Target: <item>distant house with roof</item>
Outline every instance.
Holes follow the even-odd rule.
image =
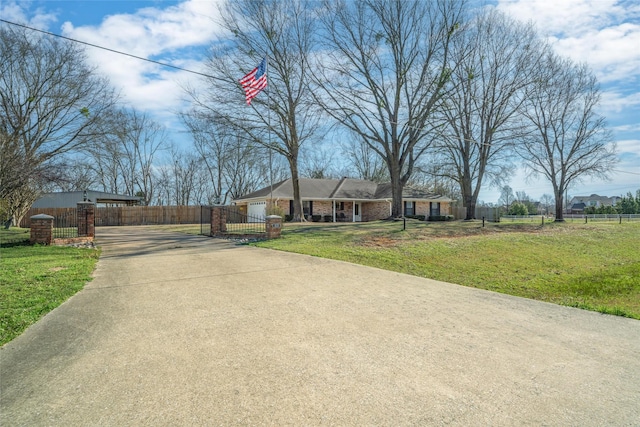
[[[593,194],[589,196],[575,196],[569,201],[570,210],[572,214],[580,214],[584,213],[585,208],[593,207],[598,208],[602,206],[615,206],[620,200],[621,202],[621,197],[616,196],[610,197],[604,196],[600,196],[596,194]]]
[[[78,202],[86,201],[90,201],[97,204],[122,205],[129,206],[139,205],[141,201],[139,197],[89,190],[84,191],[58,192],[46,193],[36,200],[31,208],[75,208]]]
[[[346,178],[339,179],[311,179],[301,178],[299,184],[305,219],[311,220],[359,222],[383,219],[390,217],[392,213],[392,192],[390,183],[379,184],[372,181]],[[288,215],[293,215],[293,186],[291,178],[238,198],[232,202],[243,211],[252,217],[264,217],[267,205],[272,201]],[[405,186],[403,193],[403,206],[405,216],[439,216],[451,214],[451,198]]]

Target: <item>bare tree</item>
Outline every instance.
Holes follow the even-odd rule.
[[[140,113],[133,109],[123,109],[117,114],[119,126],[116,135],[123,154],[120,164],[127,194],[134,196],[141,196],[143,204],[148,205],[153,199],[155,188],[153,163],[159,151],[167,148],[169,141],[164,127],[150,118],[146,113]]]
[[[238,197],[246,193],[237,194],[239,190],[249,192],[268,182],[269,171],[268,156],[264,154],[265,148],[250,141],[246,141],[238,135],[238,128],[225,125],[225,121],[219,117],[213,117],[195,110],[181,115],[182,119],[193,138],[196,151],[200,157],[209,182],[206,199],[209,204],[225,204],[233,197]]]
[[[513,190],[510,186],[506,185],[502,187],[501,192],[500,199],[499,197],[498,203],[505,207],[506,212],[509,212],[511,204],[512,204],[515,198],[515,196]]]
[[[88,67],[83,49],[71,43],[47,36],[41,36],[26,29],[3,26],[0,30],[0,49],[2,56],[0,63],[0,131],[2,135],[2,170],[0,177],[11,177],[2,183],[0,197],[10,200],[10,209],[17,220],[23,215],[38,195],[40,182],[46,179],[46,170],[43,166],[50,160],[79,148],[86,144],[99,133],[98,125],[103,112],[114,105],[116,98],[106,79],[99,77],[94,68]],[[10,165],[18,165],[17,169],[4,171]]]
[[[63,159],[56,167],[60,170],[52,180],[52,191],[76,191],[90,189],[97,183],[97,178],[93,167],[90,160],[85,157],[75,155],[71,158]]]
[[[549,194],[544,194],[541,196],[540,203],[544,206],[545,210],[545,214],[549,215],[550,206],[555,204],[553,196]]]
[[[185,206],[197,201],[197,197],[199,181],[199,177],[203,175],[201,167],[202,162],[199,157],[193,153],[187,153],[174,146],[171,150],[171,163],[163,167],[166,173],[164,177],[167,181],[162,183],[166,188],[167,202],[179,206]]]
[[[349,168],[355,172],[355,176],[360,179],[369,180],[380,183],[389,181],[389,170],[382,158],[378,155],[362,137],[355,134],[353,138],[349,138],[343,149],[346,155],[346,161]]]
[[[513,118],[523,100],[523,90],[532,83],[543,50],[537,46],[541,43],[531,25],[524,25],[493,9],[488,9],[471,20],[462,32],[463,36],[455,39],[451,57],[457,66],[452,74],[454,88],[445,101],[444,117],[446,125],[442,131],[442,137],[437,139],[437,146],[442,157],[445,175],[459,183],[467,219],[473,219],[478,196],[485,181],[499,186],[511,173],[513,156],[510,147],[514,137],[518,132]]]
[[[327,179],[339,177],[338,169],[335,167],[336,163],[336,151],[319,145],[314,145],[303,151],[300,171],[302,176],[318,179]]]
[[[196,109],[224,119],[227,126],[236,126],[239,136],[254,144],[259,144],[286,158],[293,183],[294,203],[294,220],[302,220],[302,206],[299,187],[299,159],[300,147],[316,135],[320,118],[316,111],[308,85],[309,64],[308,57],[313,48],[312,44],[315,31],[315,21],[312,8],[313,3],[302,0],[263,1],[242,0],[227,3],[223,13],[223,25],[235,37],[220,48],[214,48],[207,64],[208,72],[212,76],[205,91],[187,90]],[[244,95],[237,80],[258,64],[265,55],[268,60],[268,89],[253,99],[250,106],[244,105]]]
[[[392,186],[392,216],[403,215],[402,191],[413,171],[414,164],[427,149],[432,115],[449,87],[451,72],[449,57],[452,40],[462,19],[463,1],[439,0],[414,2],[398,0],[370,0],[347,2],[337,0],[327,2],[326,11],[321,18],[325,27],[322,33],[327,50],[318,55],[318,63],[314,80],[320,89],[314,92],[327,113],[341,125],[357,134],[386,163]]]
[[[154,161],[161,150],[165,149],[169,142],[164,127],[151,119],[148,115],[129,108],[122,108],[105,113],[101,125],[101,134],[85,147],[85,161],[88,167],[92,168],[96,177],[96,182],[101,184],[103,191],[126,194],[141,197],[141,202],[146,205],[151,204],[154,198],[156,176],[154,166]]]
[[[535,86],[527,91],[526,100],[521,109],[521,113],[528,132],[516,146],[529,170],[530,176],[543,176],[551,182],[554,192],[556,221],[563,221],[563,197],[569,186],[589,176],[605,178],[617,160],[615,145],[605,124],[605,119],[596,112],[600,99],[600,93],[597,80],[585,64],[579,65],[550,52],[546,56]]]

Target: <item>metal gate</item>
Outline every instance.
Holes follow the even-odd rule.
[[[201,227],[200,234],[209,236],[212,235],[211,220],[214,208],[221,210],[221,216],[225,218],[224,225],[219,228],[222,230],[213,234],[236,238],[262,238],[266,237],[266,219],[262,216],[257,216],[249,215],[241,211],[239,207],[233,206],[201,206]]]
[[[211,216],[212,206],[206,206],[202,205],[201,207],[201,217],[200,215],[201,220],[200,229],[201,227],[200,233],[201,235],[210,236],[211,234]]]

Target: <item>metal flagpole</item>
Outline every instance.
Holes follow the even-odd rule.
[[[265,71],[267,75],[267,85],[266,89],[267,93],[268,120],[268,144],[269,164],[270,186],[270,202],[273,206],[273,175],[272,162],[271,133],[271,112],[270,103],[271,105],[270,90],[269,77],[268,68],[269,70],[268,61],[268,55],[265,55],[266,70]]]

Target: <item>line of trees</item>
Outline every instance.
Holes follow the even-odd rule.
[[[426,2],[383,0],[309,2],[298,0],[255,2],[248,0],[235,2],[225,9],[224,22],[234,39],[213,50],[208,71],[211,75],[206,92],[189,91],[196,109],[237,128],[248,141],[271,148],[287,158],[294,184],[296,217],[300,211],[300,196],[297,184],[300,153],[330,129],[346,131],[352,140],[345,152],[357,157],[348,162],[364,177],[386,178],[393,184],[392,216],[402,216],[402,190],[408,183],[425,181],[420,177],[431,176],[430,187],[436,182],[455,182],[470,220],[474,216],[477,199],[483,185],[504,185],[518,163],[524,164],[531,176],[543,176],[553,185],[556,220],[563,220],[562,201],[567,188],[587,177],[604,177],[617,160],[614,143],[602,117],[597,112],[600,94],[594,74],[585,66],[556,55],[531,26],[522,24],[491,8],[473,12],[463,0],[437,0]],[[239,104],[237,77],[253,66],[266,54],[269,59],[269,93],[247,108]]]
[[[102,190],[140,196],[146,204],[224,203],[286,176],[294,179],[294,219],[303,218],[299,178],[349,176],[393,183],[392,216],[402,216],[402,189],[411,184],[460,198],[471,220],[482,186],[504,186],[517,165],[523,164],[531,176],[542,176],[553,185],[556,220],[562,220],[562,201],[567,189],[586,177],[605,177],[617,159],[612,138],[597,110],[601,94],[591,70],[554,53],[530,25],[520,23],[492,8],[472,10],[465,0],[404,1],[400,0],[326,1],[286,0],[239,0],[222,4],[221,22],[231,37],[213,45],[206,63],[208,78],[198,86],[184,88],[192,107],[179,115],[194,144],[187,148],[169,140],[165,129],[147,115],[120,103],[118,95],[94,69],[87,66],[83,50],[72,43],[4,26],[0,27],[3,60],[0,66],[0,196],[9,215],[19,217],[46,186],[70,190],[99,186]],[[267,56],[269,87],[247,107],[238,79]]]

